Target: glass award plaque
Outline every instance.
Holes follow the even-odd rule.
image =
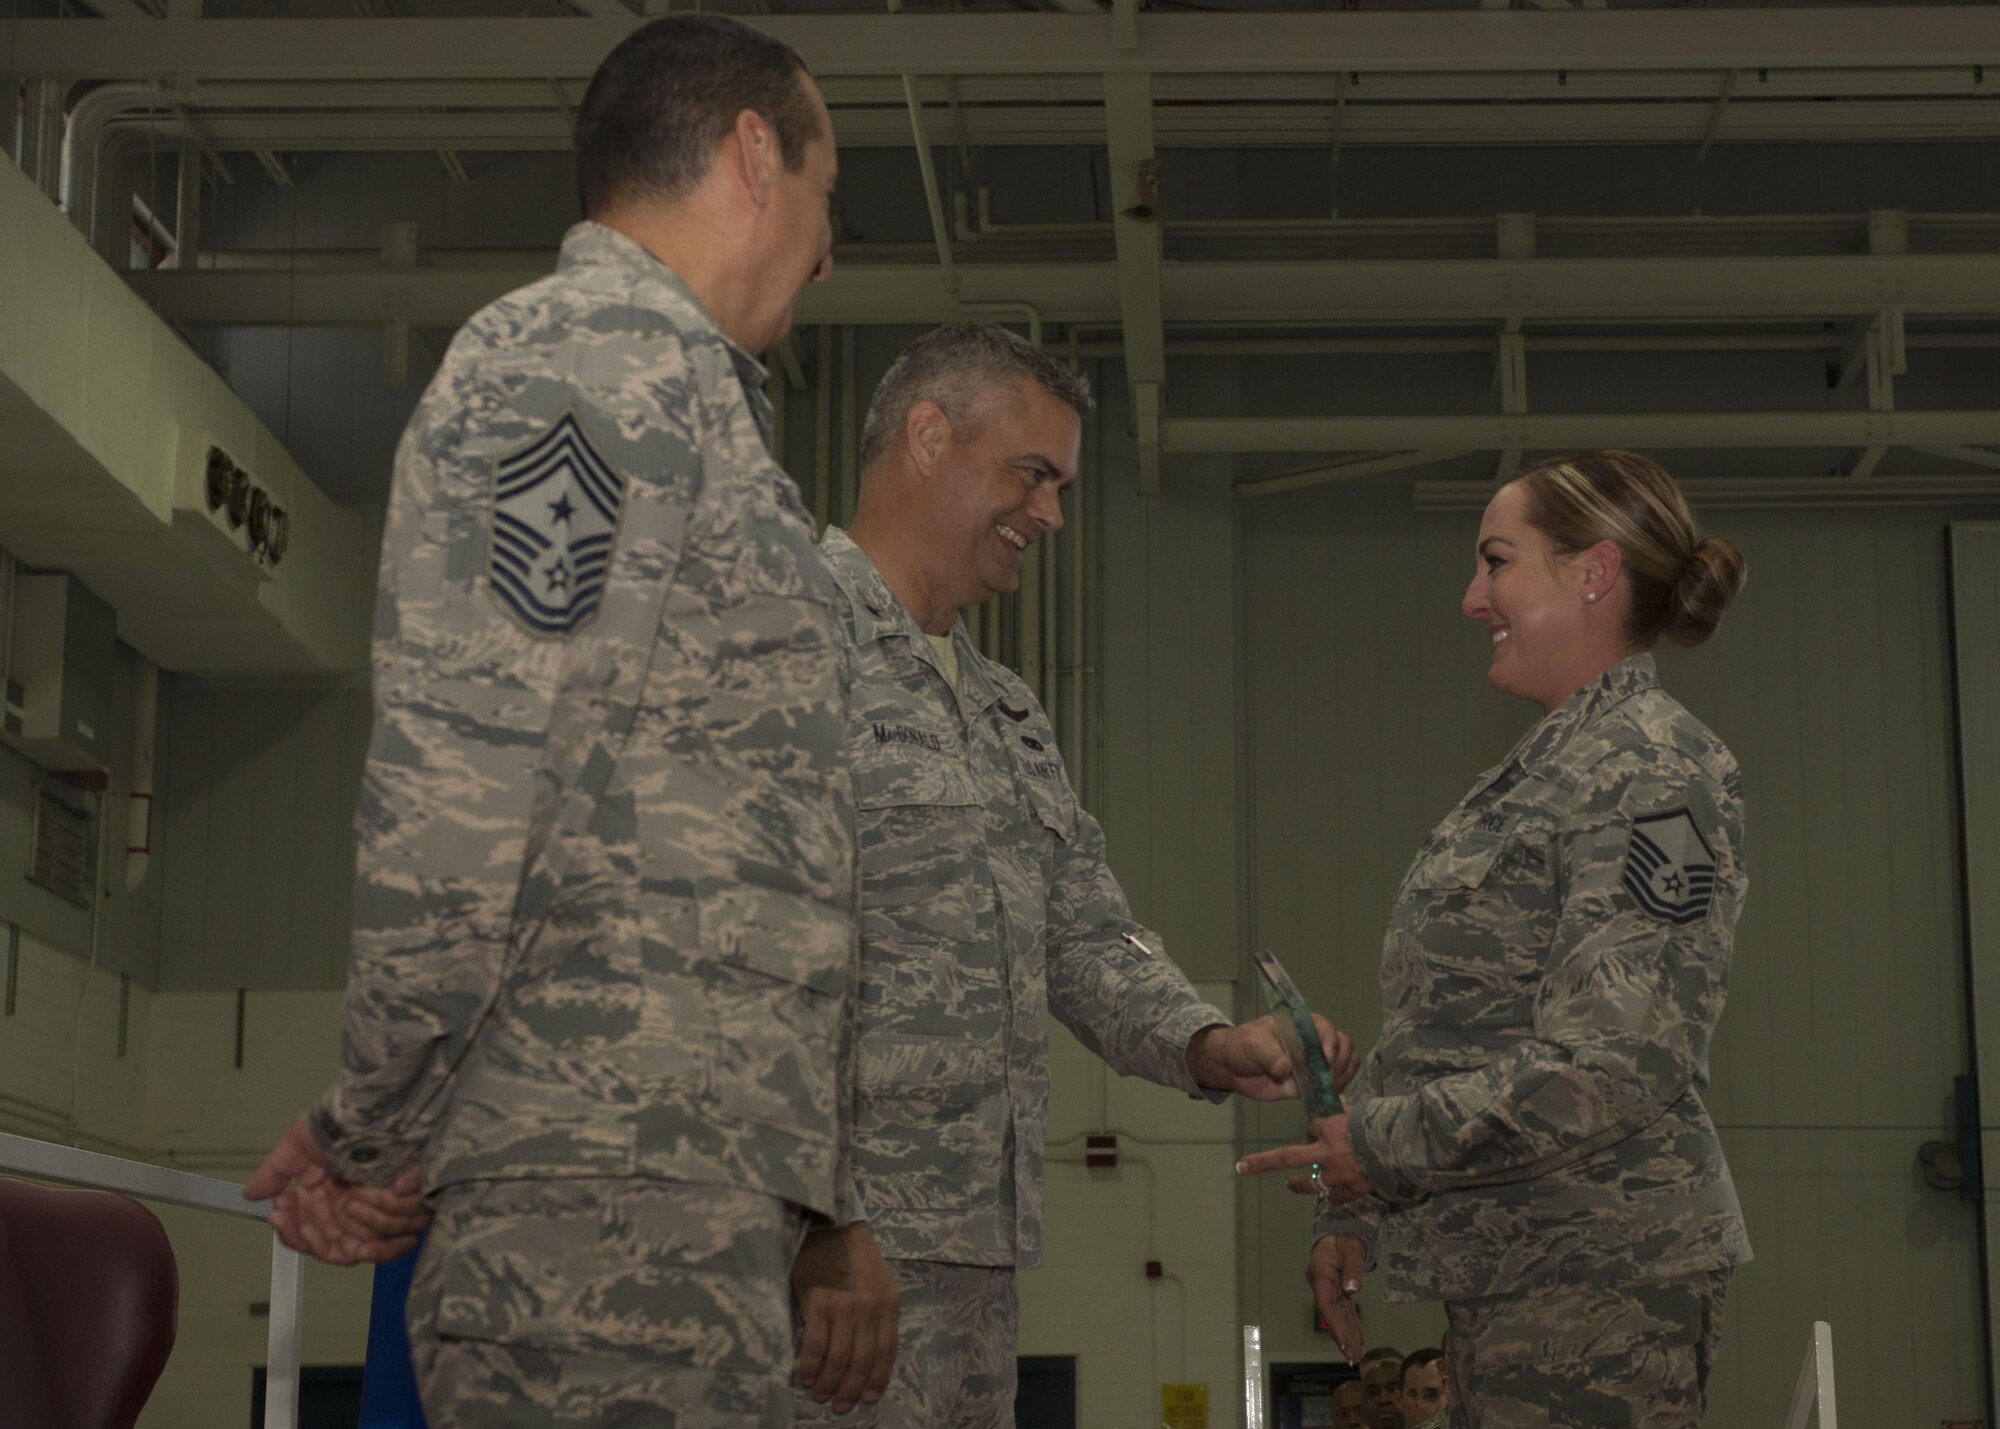
[[[1305,999],[1271,950],[1262,948],[1254,953],[1253,960],[1264,995],[1273,1012],[1280,1039],[1290,1062],[1309,1121],[1341,1114],[1344,1106],[1322,1048],[1312,1014]]]

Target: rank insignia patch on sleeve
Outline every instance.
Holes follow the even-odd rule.
[[[1635,819],[1629,839],[1623,881],[1627,890],[1646,913],[1677,926],[1692,923],[1707,915],[1712,905],[1716,878],[1715,855],[1686,807]]]
[[[487,572],[489,589],[502,609],[533,635],[567,636],[589,621],[600,607],[627,480],[598,453],[572,413],[566,413],[551,429],[496,463]]]

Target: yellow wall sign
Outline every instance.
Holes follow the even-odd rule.
[[[1203,1384],[1168,1384],[1161,1387],[1162,1429],[1209,1429],[1207,1385]]]

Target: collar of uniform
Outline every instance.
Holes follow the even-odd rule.
[[[1475,792],[1483,790],[1511,768],[1527,768],[1557,755],[1578,731],[1632,696],[1659,686],[1656,661],[1650,652],[1641,652],[1616,663],[1595,680],[1582,687],[1526,733],[1505,760],[1480,777]]]
[[[633,278],[631,296],[637,304],[666,314],[684,331],[712,334],[725,347],[754,409],[763,398],[763,388],[768,376],[765,366],[723,333],[708,310],[677,273],[634,239],[603,225],[587,220],[572,226],[563,237],[558,270],[589,266],[619,269]]]
[[[820,554],[854,610],[857,643],[871,643],[891,634],[921,637],[923,633],[890,589],[886,579],[868,556],[841,527],[829,524],[822,534],[819,545]]]
[[[857,644],[873,643],[891,635],[907,638],[913,657],[943,672],[926,635],[893,592],[877,566],[843,529],[829,524],[822,535],[819,548],[823,559],[854,611]],[[984,667],[985,661],[972,642],[962,617],[954,622],[952,639],[959,666],[960,698],[967,713],[986,708],[1000,697],[1000,690]]]

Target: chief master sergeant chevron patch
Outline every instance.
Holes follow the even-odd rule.
[[[598,453],[572,412],[566,412],[551,429],[496,462],[487,571],[488,586],[499,607],[533,635],[565,637],[589,621],[600,607],[627,480]]]
[[[1707,916],[1713,901],[1716,878],[1715,854],[1685,806],[1635,820],[1630,834],[1623,883],[1644,911],[1666,922],[1683,926]]]

